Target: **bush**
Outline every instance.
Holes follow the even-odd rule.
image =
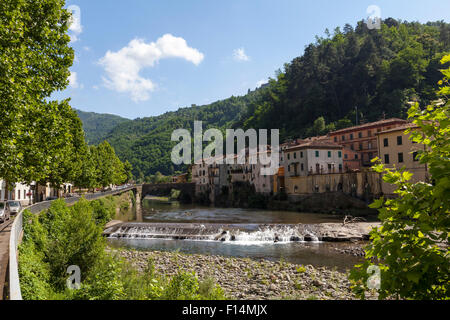
[[[199,296],[198,292],[199,288],[198,280],[194,273],[180,272],[173,277],[165,291],[162,297],[163,300],[199,300]]]
[[[62,200],[53,202],[50,208],[39,216],[34,215],[27,211],[24,212],[24,233],[23,244],[19,247],[20,257],[19,272],[23,297],[27,300],[41,300],[45,299],[68,300],[117,300],[128,299],[135,300],[160,299],[187,300],[210,299],[225,299],[222,289],[214,283],[212,279],[208,279],[200,283],[194,274],[181,272],[171,279],[156,274],[151,259],[144,273],[140,272],[128,262],[105,250],[106,242],[102,236],[102,227],[111,211],[111,203],[118,204],[110,199],[103,199],[91,202],[82,199],[69,209]],[[77,290],[71,290],[66,287],[67,268],[72,265],[78,265],[81,270],[81,288]]]
[[[92,266],[92,268],[88,271],[88,275],[82,283],[81,288],[73,291],[73,299],[78,300],[122,300],[126,297],[124,285],[121,278],[123,263],[118,258],[105,254]]]
[[[93,210],[94,218],[97,225],[103,226],[114,218],[116,213],[116,200],[111,195],[110,197],[99,199],[91,202],[91,206]]]
[[[209,300],[226,300],[226,297],[224,292],[222,288],[218,285],[213,277],[207,277],[207,278],[200,282],[199,285],[199,294],[202,299]]]
[[[50,298],[53,293],[50,284],[50,266],[44,262],[44,254],[36,249],[32,241],[25,241],[20,245],[19,249],[21,253],[19,268],[19,275],[20,279],[22,296],[24,300],[45,300]]]
[[[450,130],[450,102],[444,97],[442,102],[428,107],[425,111],[420,110],[417,104],[410,109],[409,116],[421,130],[411,133],[411,139],[415,142],[425,145],[425,150],[419,153],[420,162],[427,165],[433,180],[433,184],[422,182],[413,184],[409,182],[412,174],[404,170],[390,170],[379,164],[374,167],[375,171],[385,173],[383,181],[396,185],[397,198],[385,201],[382,197],[370,207],[379,209],[382,226],[371,232],[371,242],[366,251],[366,261],[352,271],[350,279],[353,283],[353,289],[363,299],[368,286],[369,275],[367,271],[370,265],[377,261],[381,274],[380,288],[378,291],[380,300],[389,297],[408,299],[450,299],[450,262],[448,246],[450,233]],[[450,76],[450,68],[444,71],[446,85],[441,89],[440,94],[450,94],[448,83]],[[450,56],[446,56],[441,62],[450,62]]]

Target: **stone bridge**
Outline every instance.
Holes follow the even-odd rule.
[[[156,196],[170,196],[172,189],[181,191],[180,200],[186,203],[192,203],[195,197],[195,183],[170,183],[166,184],[146,184],[142,185],[142,200],[147,196],[151,195]]]

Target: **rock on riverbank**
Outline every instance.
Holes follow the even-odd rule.
[[[144,252],[128,250],[118,250],[119,254],[137,267],[140,271],[144,270],[149,259],[153,262],[156,272],[170,276],[176,274],[180,268],[185,271],[196,273],[201,280],[212,276],[231,299],[245,300],[293,299],[352,300],[356,298],[350,290],[350,284],[347,278],[347,274],[325,268],[316,268],[310,265],[302,266],[284,262],[274,262],[263,260],[258,261],[249,259],[202,255],[191,255],[174,252]]]

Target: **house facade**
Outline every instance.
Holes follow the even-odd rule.
[[[298,145],[290,148],[286,149],[285,154],[284,170],[286,179],[292,177],[313,175],[316,174],[323,174],[338,173],[343,171],[343,147],[332,142],[316,140]]]
[[[405,131],[409,129],[413,131],[419,129],[415,124],[407,124],[377,133],[378,149],[379,157],[384,165],[388,168],[404,168],[414,175],[411,179],[412,182],[429,181],[429,175],[427,165],[419,163],[418,152],[425,149],[424,145],[415,143],[410,140],[411,133],[405,133]],[[389,190],[386,194],[393,194],[393,185],[388,185],[383,188]]]
[[[33,186],[20,183],[14,184],[14,188],[11,189],[6,186],[6,182],[4,180],[0,180],[0,201],[14,200],[19,201],[24,205],[29,205],[27,204],[33,203],[34,199],[33,192]]]
[[[396,118],[392,118],[364,124],[336,131],[329,134],[332,141],[343,146],[346,151],[348,158],[344,160],[344,168],[346,167],[350,169],[358,169],[371,166],[371,160],[378,157],[377,133],[395,128],[406,124],[408,121]]]

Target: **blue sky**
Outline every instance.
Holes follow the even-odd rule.
[[[450,1],[434,0],[421,1],[409,0],[382,1],[370,0],[313,1],[293,0],[134,0],[70,0],[66,4],[78,6],[80,10],[69,33],[74,41],[70,44],[76,51],[76,59],[72,68],[71,85],[63,92],[55,94],[56,98],[72,97],[72,107],[87,111],[116,114],[130,119],[157,115],[193,104],[202,105],[235,95],[242,95],[274,75],[275,71],[294,58],[302,54],[305,46],[314,41],[315,35],[323,35],[326,28],[330,29],[350,23],[354,26],[358,20],[367,18],[367,8],[371,5],[377,5],[381,10],[381,18],[392,17],[410,21],[450,21]]]

